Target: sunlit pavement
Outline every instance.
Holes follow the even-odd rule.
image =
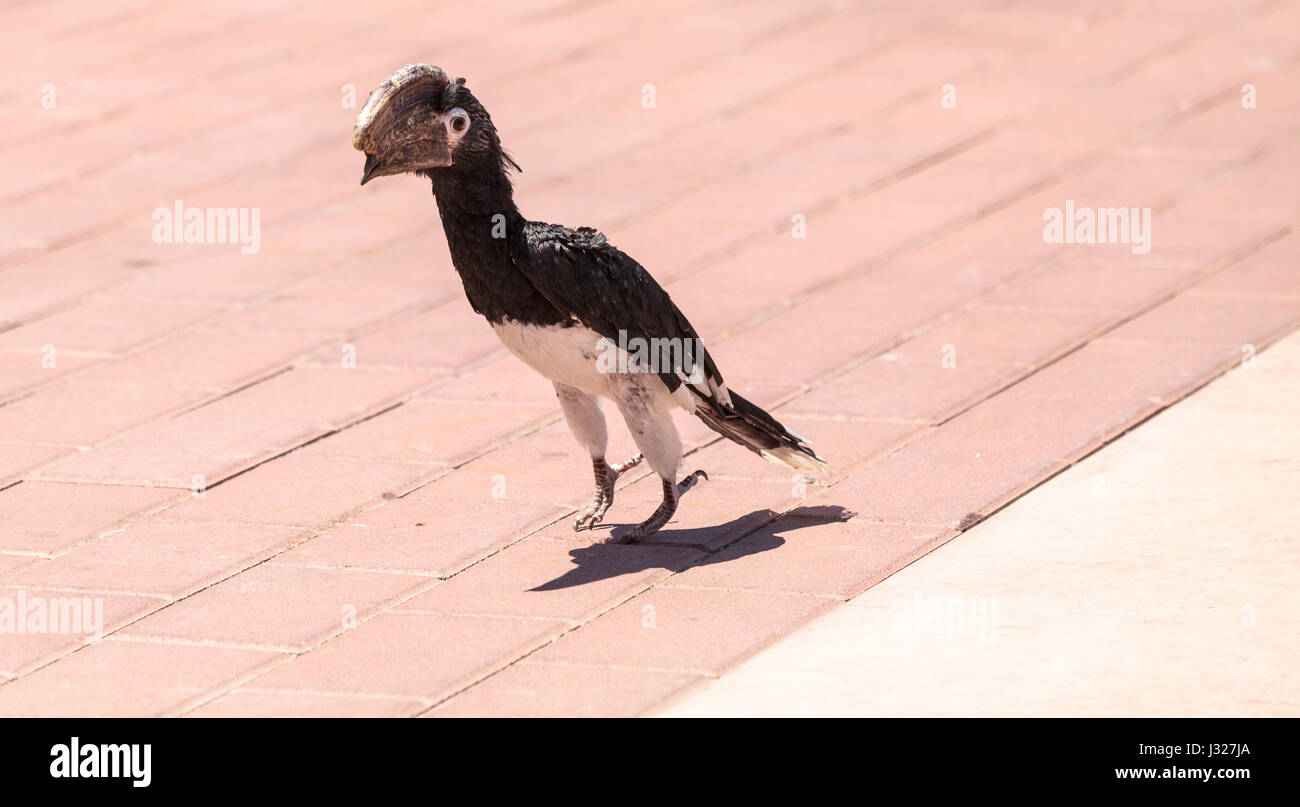
[[[965,534],[703,687],[665,712],[670,715],[1020,715],[1279,716],[1300,714],[1296,672],[1300,656],[1300,599],[1290,572],[1300,559],[1296,482],[1300,477],[1300,430],[1295,427],[1300,385],[1300,335],[1294,335],[1023,497]]]
[[[397,3],[362,11],[345,2],[108,3],[52,2],[0,9],[5,176],[0,192],[0,606],[82,607],[93,625],[16,624],[0,634],[0,715],[635,714],[699,685],[956,537],[955,551],[980,540],[971,527],[1015,499],[1285,335],[1300,323],[1300,72],[1300,2],[1105,3],[637,2]],[[591,495],[589,464],[566,431],[549,385],[507,354],[463,299],[425,181],[400,177],[358,188],[363,163],[348,139],[367,92],[404,62],[433,62],[469,80],[523,171],[515,194],[525,216],[600,229],[662,281],[701,333],[731,386],[768,408],[830,459],[837,474],[808,483],[683,419],[687,466],[709,472],[665,530],[643,546],[598,545],[610,529],[574,534],[570,516]],[[998,651],[1064,636],[1051,602],[1023,604],[1018,586],[1001,599]],[[1174,653],[1192,629],[1169,615],[1202,602],[1194,566],[1147,595],[1167,632],[1150,653]],[[1057,593],[1110,579],[1081,548],[1057,557],[1047,534],[1027,543],[1041,566]],[[1238,622],[1247,603],[1259,608],[1253,642],[1274,635],[1281,601],[1214,590],[1215,619]],[[641,521],[660,498],[656,480],[629,476],[606,520],[613,526]],[[1103,532],[1104,550],[1139,553],[1161,523],[1150,517]],[[1079,614],[1081,628],[1147,636],[1142,615]],[[231,210],[227,232],[197,226],[193,244],[176,219]],[[1230,657],[1243,681],[1275,668],[1268,652]],[[1105,217],[1109,244],[1064,223],[1068,214]],[[1209,468],[1203,484],[1243,485],[1240,474]],[[1116,708],[1163,710],[1135,695]],[[1056,664],[1084,663],[1059,645]],[[620,432],[609,456],[632,452]],[[1127,494],[1107,471],[1108,497]],[[1026,687],[1026,711],[1046,703]]]

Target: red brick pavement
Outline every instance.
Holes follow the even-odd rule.
[[[379,15],[342,2],[55,2],[0,9],[0,154],[7,166],[0,202],[0,599],[88,597],[102,602],[103,640],[66,633],[0,633],[0,714],[322,715],[631,714],[652,707],[887,576],[1300,324],[1300,41],[1300,2],[812,2],[469,2],[388,4]],[[432,61],[469,78],[522,166],[517,197],[528,216],[599,227],[663,281],[709,342],[732,386],[776,411],[836,465],[829,478],[808,483],[683,420],[688,465],[711,473],[664,531],[642,546],[600,545],[567,525],[590,488],[586,463],[564,428],[547,384],[506,354],[462,299],[426,186],[408,178],[357,188],[361,162],[348,142],[357,99],[406,61]],[[1065,205],[1151,208],[1151,248],[1045,243],[1042,216]],[[176,204],[259,209],[260,246],[154,244],[151,212]],[[612,521],[644,518],[659,494],[644,473],[623,483]],[[611,455],[632,449],[620,431]]]

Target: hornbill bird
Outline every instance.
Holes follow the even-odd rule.
[[[552,382],[571,432],[591,456],[597,490],[591,502],[574,520],[575,531],[600,524],[613,501],[616,478],[644,458],[662,480],[663,501],[648,519],[619,539],[634,541],[655,533],[672,518],[682,494],[707,474],[698,470],[677,482],[682,450],[671,412],[678,407],[697,416],[718,433],[772,461],[795,469],[828,470],[813,448],[762,409],[729,389],[693,327],[650,273],[595,231],[526,220],[515,205],[509,172],[520,168],[504,151],[489,114],[460,79],[452,80],[440,67],[420,64],[404,66],[370,94],[353,131],[353,146],[366,155],[361,185],[382,176],[413,172],[430,180],[450,252],[471,307],[487,319],[508,350]],[[641,452],[621,464],[606,465],[607,432],[600,400],[612,398]]]

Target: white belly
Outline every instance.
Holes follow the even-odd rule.
[[[589,394],[606,397],[610,396],[609,376],[599,370],[598,359],[601,353],[600,334],[581,326],[570,327],[525,325],[512,321],[492,325],[501,342],[515,355],[539,373],[552,381],[574,387]]]

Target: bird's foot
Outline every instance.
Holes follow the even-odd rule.
[[[708,480],[708,475],[702,470],[696,470],[674,485],[667,480],[663,481],[664,498],[660,505],[648,519],[615,539],[620,542],[627,543],[637,542],[658,532],[674,515],[682,495],[696,485],[700,479]]]
[[[573,529],[578,532],[584,527],[591,529],[601,522],[606,512],[613,502],[615,482],[622,474],[639,464],[644,457],[639,452],[625,461],[608,467],[603,458],[593,460],[593,468],[596,484],[594,496],[589,505],[577,515],[573,524]]]

